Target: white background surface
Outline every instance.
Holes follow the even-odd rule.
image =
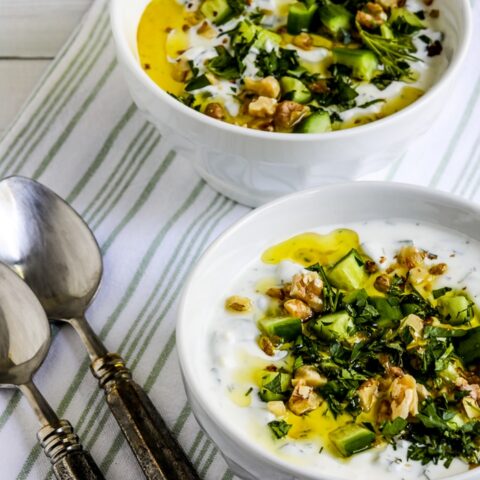
[[[82,16],[93,0],[0,0],[0,135],[13,119],[39,79],[47,66],[73,30],[80,23]]]

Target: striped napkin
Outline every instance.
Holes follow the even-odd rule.
[[[175,350],[174,331],[177,300],[186,277],[202,251],[227,227],[249,210],[216,193],[196,175],[187,159],[177,158],[168,141],[150,125],[131,102],[116,61],[110,32],[106,0],[96,0],[81,24],[55,60],[0,144],[0,176],[17,173],[40,180],[70,202],[92,227],[102,249],[105,265],[104,283],[88,314],[91,324],[110,348],[119,351],[128,361],[137,379],[149,393],[204,479],[221,480],[232,478],[219,452],[200,429],[191,414],[181,382]],[[468,59],[442,114],[429,133],[419,140],[399,162],[368,178],[415,183],[453,192],[475,201],[480,201],[480,36],[480,0],[475,0],[476,35]],[[89,372],[87,356],[74,332],[65,326],[57,334],[46,362],[36,376],[36,382],[59,415],[70,419],[108,479],[141,479],[141,473]],[[3,390],[0,394],[0,462],[2,479],[52,479],[48,462],[36,444],[35,433],[38,428],[35,417],[20,394]]]

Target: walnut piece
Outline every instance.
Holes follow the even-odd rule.
[[[304,50],[308,50],[312,48],[313,42],[313,38],[308,33],[304,32],[303,32],[298,35],[294,36],[292,42],[294,45]]]
[[[390,10],[390,9],[398,6],[398,0],[375,0],[375,3],[379,4],[384,10]]]
[[[290,129],[297,123],[306,115],[310,112],[309,107],[290,100],[285,100],[278,104],[274,118],[274,122],[277,129],[285,130]]]
[[[254,117],[263,118],[271,117],[275,114],[277,106],[277,101],[273,98],[268,97],[264,96],[260,96],[255,100],[249,103],[248,108],[248,113]]]
[[[415,378],[409,374],[395,378],[392,383],[390,389],[389,394],[391,401],[391,419],[393,420],[399,417],[406,419],[411,415],[415,417],[418,413],[418,396],[416,382]]]
[[[357,12],[356,17],[359,24],[366,28],[371,29],[378,27],[383,24],[387,21],[388,17],[381,5],[373,2],[368,2],[365,6],[363,10]]]
[[[235,295],[228,298],[225,303],[225,309],[238,312],[246,312],[251,310],[252,306],[251,300],[248,298]]]
[[[429,272],[430,274],[435,275],[441,275],[445,273],[447,271],[448,267],[446,263],[440,263],[430,267]]]
[[[401,248],[397,255],[397,259],[400,265],[405,267],[410,270],[415,267],[422,266],[425,256],[425,252],[421,251],[413,245],[408,245]]]
[[[269,76],[262,79],[258,80],[248,77],[244,79],[244,83],[245,89],[254,93],[260,96],[272,98],[277,98],[279,95],[281,90],[280,85],[277,79],[273,76]]]
[[[185,82],[189,75],[191,70],[187,60],[183,59],[179,59],[178,61],[173,64],[172,69],[171,75],[174,80],[178,82]]]
[[[302,301],[297,299],[291,299],[286,301],[283,305],[286,311],[292,316],[298,318],[302,320],[306,320],[311,317],[313,313],[311,308],[306,304]]]
[[[375,289],[383,293],[387,293],[389,291],[391,284],[391,280],[389,276],[381,274],[383,275],[380,275],[375,279],[374,286]]]
[[[296,415],[302,415],[311,411],[319,407],[321,403],[321,397],[314,391],[313,387],[306,385],[300,381],[294,388],[293,392],[288,402],[288,406],[291,411]]]
[[[307,272],[305,273],[298,273],[293,277],[289,293],[290,297],[304,301],[314,312],[321,312],[323,308],[323,301],[321,297],[323,290],[323,283],[318,273],[316,272]]]
[[[217,32],[216,31],[208,22],[204,21],[200,26],[197,31],[197,33],[205,38],[209,39],[213,39],[217,36]]]
[[[371,410],[378,398],[379,392],[379,381],[373,378],[367,380],[361,385],[357,391],[360,400],[360,404],[363,411],[368,412]]]
[[[328,381],[327,377],[321,375],[315,367],[309,365],[305,365],[300,367],[295,371],[295,376],[291,383],[295,386],[299,383],[303,383],[314,388],[325,385]]]
[[[213,118],[221,120],[225,117],[225,113],[223,108],[221,104],[214,102],[212,102],[207,105],[205,109],[205,114]]]

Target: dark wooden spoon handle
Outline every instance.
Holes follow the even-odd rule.
[[[120,356],[113,353],[109,353],[93,362],[91,368],[94,374],[98,378],[101,387],[105,392],[107,402],[141,467],[146,478],[150,480],[201,480],[192,464],[176,440],[171,433],[157,410],[146,393],[132,378],[131,373]]]

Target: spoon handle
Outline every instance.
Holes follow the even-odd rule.
[[[57,424],[48,424],[39,431],[37,435],[46,455],[50,458],[55,476],[57,480],[104,480],[104,477],[100,470],[89,453],[83,449],[78,437],[75,433],[71,424],[66,420],[59,420]]]
[[[164,421],[144,390],[137,383],[133,381],[130,370],[125,366],[125,361],[117,354],[109,353],[93,361],[91,368],[93,372],[99,381],[100,386],[105,392],[107,402],[142,469],[146,478],[150,480],[201,480],[190,461],[167,427]]]

